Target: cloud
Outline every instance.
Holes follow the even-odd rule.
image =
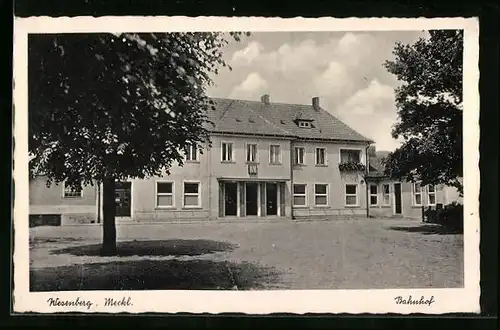
[[[251,64],[255,59],[259,57],[264,47],[258,42],[253,41],[248,44],[245,48],[235,52],[232,57],[231,62],[233,66],[247,66]]]
[[[308,33],[290,32],[288,33],[255,33],[247,45],[235,44],[228,54],[233,68],[233,72],[217,76],[216,82],[218,86],[212,93],[220,97],[226,97],[258,100],[262,94],[269,93],[273,102],[310,104],[312,97],[319,96],[322,106],[360,133],[375,140],[379,149],[393,150],[399,143],[391,138],[391,128],[397,118],[394,102],[394,90],[400,83],[381,65],[392,58],[392,51],[397,40],[405,43],[414,42],[421,32],[402,32],[398,33],[386,32]]]
[[[256,72],[252,72],[238,85],[232,90],[229,96],[231,98],[251,99],[261,95],[268,87],[268,83],[262,78],[260,74]]]
[[[380,83],[376,79],[371,81],[369,85],[364,89],[358,90],[343,103],[342,111],[352,114],[361,115],[370,115],[380,113],[386,113],[388,108],[392,110],[394,107],[394,88]]]

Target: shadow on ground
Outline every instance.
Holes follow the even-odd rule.
[[[227,242],[214,241],[212,240],[185,240],[178,239],[174,240],[161,240],[133,241],[117,242],[118,255],[123,257],[130,256],[193,256],[213,253],[218,252],[232,251],[238,246]],[[78,256],[99,256],[102,245],[100,244],[75,246],[51,251],[51,254],[68,254]]]
[[[427,235],[433,234],[444,235],[457,235],[463,233],[458,229],[448,227],[439,225],[424,224],[422,225],[409,227],[401,226],[392,226],[388,228],[391,230],[400,231],[414,233],[419,233]]]
[[[279,274],[274,268],[262,267],[248,262],[238,263],[225,261],[195,260],[186,261],[172,260],[164,261],[140,260],[136,261],[99,263],[43,268],[30,271],[30,291],[66,291],[89,290],[167,290],[172,289],[183,290],[207,290],[214,289],[229,290],[234,289],[243,290],[272,288],[279,280]]]

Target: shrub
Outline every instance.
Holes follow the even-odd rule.
[[[456,202],[446,205],[441,209],[432,209],[429,207],[424,213],[425,218],[426,222],[439,224],[458,231],[463,232],[463,224],[464,220],[463,213],[463,205]]]
[[[366,168],[364,164],[351,161],[344,161],[339,163],[339,170],[342,172],[364,172]]]

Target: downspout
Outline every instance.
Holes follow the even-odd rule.
[[[366,195],[366,200],[365,198],[366,204],[366,215],[368,219],[370,217],[369,200],[369,185],[367,181],[368,177],[369,167],[369,161],[368,148],[371,146],[369,145],[368,145],[365,150],[365,157],[366,157],[365,161],[366,165],[365,170],[365,175]]]

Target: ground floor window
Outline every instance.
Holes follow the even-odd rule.
[[[412,192],[413,190],[413,205],[418,206],[422,205],[422,188],[420,183],[413,183],[412,188],[413,186]]]
[[[382,185],[383,201],[383,205],[390,205],[390,185],[388,184],[384,184]]]
[[[328,185],[326,184],[315,184],[315,205],[318,206],[324,206],[328,205]]]
[[[348,206],[356,206],[358,205],[357,194],[357,184],[346,184],[345,187],[345,205]]]
[[[306,184],[294,184],[293,187],[293,202],[294,206],[306,206]]]
[[[184,194],[183,199],[185,208],[186,207],[198,207],[201,205],[200,200],[200,183],[198,182],[184,182]]]
[[[431,205],[435,205],[436,203],[436,193],[435,186],[433,185],[428,185],[427,189],[428,195],[428,204]]]
[[[157,207],[161,208],[162,207],[172,207],[173,205],[173,183],[171,182],[157,182],[156,185],[156,195]]]
[[[375,184],[371,184],[370,187],[370,205],[378,205],[378,186]]]

